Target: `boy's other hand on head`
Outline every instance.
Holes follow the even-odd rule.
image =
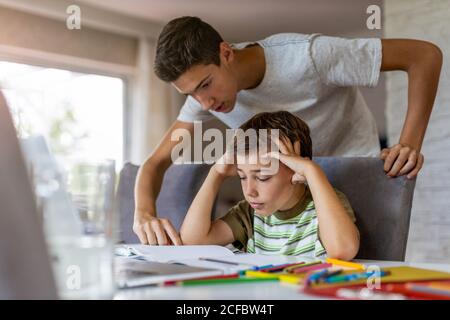
[[[234,158],[232,156],[229,152],[225,152],[225,153],[222,157],[217,160],[212,169],[218,174],[223,177],[227,177],[236,176],[237,174],[236,166],[234,162]]]

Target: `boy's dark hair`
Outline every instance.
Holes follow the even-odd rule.
[[[156,74],[162,81],[171,82],[176,80],[191,67],[195,65],[206,65],[211,64],[220,65],[220,44],[223,40],[219,33],[211,26],[197,17],[184,16],[186,17],[180,17],[170,21],[163,29],[158,38],[154,68]]]
[[[259,129],[267,129],[267,135],[270,139],[270,129],[279,129],[279,138],[285,137],[289,139],[293,145],[295,141],[300,141],[300,156],[312,159],[312,142],[308,125],[298,117],[287,111],[279,111],[277,112],[265,112],[257,114],[240,126],[240,127],[244,132],[250,129],[254,129],[257,136],[257,141],[259,141]],[[248,151],[249,146],[246,140],[245,144]],[[235,147],[236,149],[236,142]]]

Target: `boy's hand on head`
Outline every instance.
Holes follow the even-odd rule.
[[[300,143],[301,142],[297,141],[293,144],[288,138],[281,137],[279,141],[274,141],[279,148],[279,152],[271,152],[263,156],[266,157],[277,159],[283,163],[292,170],[294,171],[291,182],[294,184],[299,183],[303,183],[307,182],[307,171],[313,162],[308,158],[304,158],[300,156]]]
[[[236,166],[234,163],[234,158],[227,152],[225,152],[225,153],[222,157],[217,160],[212,169],[218,174],[223,177],[229,177],[237,175],[237,171]]]
[[[404,144],[400,143],[391,147],[383,149],[380,154],[380,158],[384,161],[384,170],[387,176],[391,177],[395,177],[407,174],[407,178],[411,179],[417,176],[418,173],[422,167],[424,162],[424,158],[422,154],[411,146]]]

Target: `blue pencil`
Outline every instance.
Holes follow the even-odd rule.
[[[260,267],[256,266],[252,267],[251,270],[257,271],[265,269],[274,267],[273,264],[268,264],[270,265],[258,266]]]
[[[324,270],[317,272],[311,275],[307,278],[306,283],[308,285],[319,280],[319,279],[327,274],[328,274],[328,269],[324,269]]]

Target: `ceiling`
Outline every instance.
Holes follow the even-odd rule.
[[[95,0],[78,0],[79,3],[105,9],[140,18],[163,25],[173,18],[185,15],[193,15],[198,16],[215,27],[227,41],[235,42],[256,40],[274,33],[282,32],[321,33],[332,35],[368,35],[379,36],[376,31],[367,30],[366,25],[367,14],[366,10],[369,5],[374,4],[382,5],[382,0],[245,0]]]

